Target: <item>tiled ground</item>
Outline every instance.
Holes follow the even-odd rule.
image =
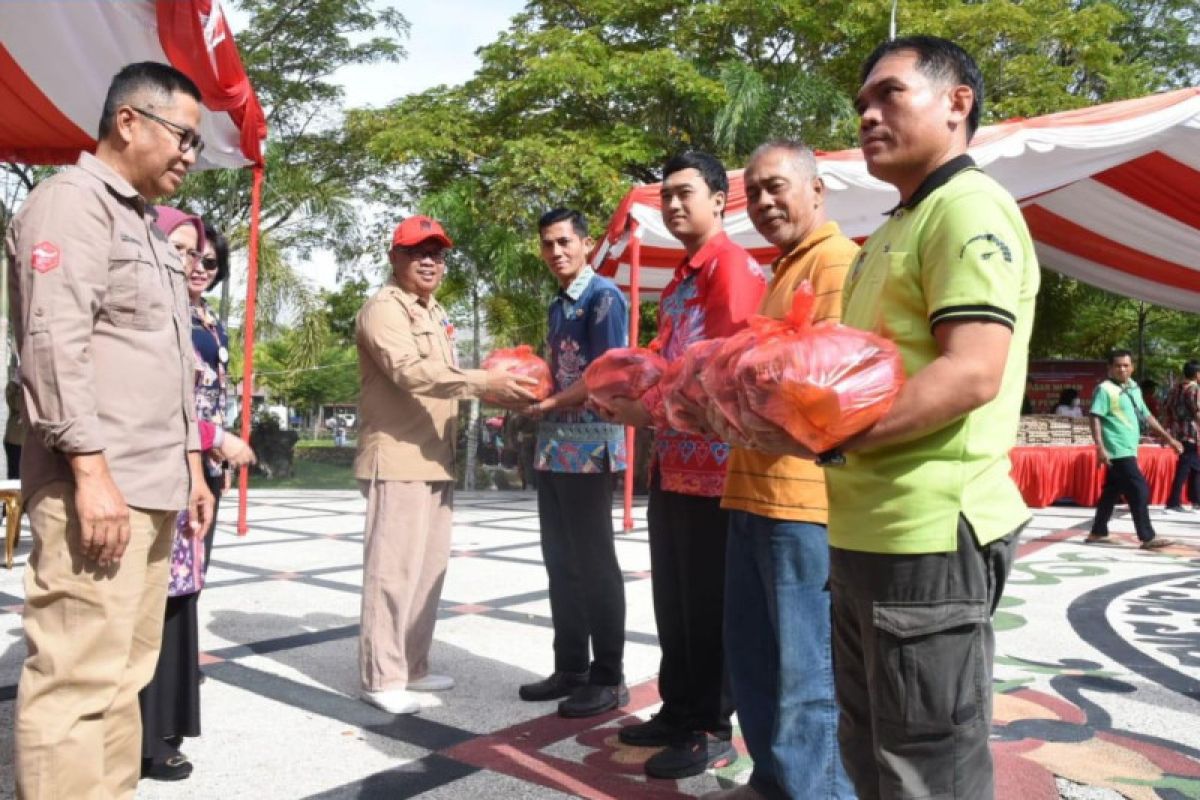
[[[639,767],[650,752],[618,745],[615,729],[653,711],[658,653],[651,607],[643,508],[637,511],[638,528],[617,540],[629,598],[627,671],[634,698],[627,712],[579,722],[553,717],[553,705],[521,703],[515,686],[551,669],[549,613],[532,493],[459,494],[454,543],[433,656],[437,669],[453,674],[460,683],[441,706],[416,717],[392,717],[358,702],[355,659],[363,502],[355,492],[256,492],[250,497],[251,533],[242,539],[233,535],[235,497],[223,509],[214,560],[200,608],[208,683],[203,688],[205,735],[184,747],[197,767],[192,779],[176,784],[143,783],[138,797],[151,798],[527,798],[680,798],[699,794],[744,776],[748,762],[679,783],[642,779]],[[1159,800],[1200,797],[1200,516],[1162,518],[1159,532],[1183,539],[1186,545],[1153,555],[1135,550],[1131,532],[1119,536],[1124,546],[1104,549],[1080,543],[1090,511],[1060,507],[1040,512],[1028,532],[999,618],[995,747],[1001,800],[1043,800],[1061,795]],[[13,572],[0,571],[0,799],[11,798],[11,716],[23,647],[20,636],[21,573],[29,545],[24,539]],[[1120,518],[1115,531],[1132,531],[1127,518]]]

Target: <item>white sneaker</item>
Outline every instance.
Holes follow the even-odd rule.
[[[455,681],[451,676],[429,673],[423,677],[414,681],[410,681],[406,687],[407,691],[412,692],[431,692],[446,691],[455,688]]]
[[[361,699],[365,702],[389,713],[396,714],[416,714],[423,708],[420,699],[408,691],[401,689],[379,691],[368,691],[364,690],[361,694]]]

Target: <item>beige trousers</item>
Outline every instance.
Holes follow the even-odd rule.
[[[139,779],[142,736],[138,694],[153,676],[160,646],[168,576],[168,563],[176,512],[130,509],[131,538],[118,567],[101,568],[81,555],[79,521],[74,508],[74,486],[59,482],[42,488],[26,506],[34,545],[24,574],[25,606],[23,623],[28,651],[18,687],[15,727],[16,790],[19,800],[108,800],[133,797]]]
[[[374,481],[360,481],[360,487],[367,499],[359,660],[363,688],[369,691],[403,689],[410,680],[417,680],[429,673],[428,659],[449,554],[452,524],[453,483],[445,482]]]

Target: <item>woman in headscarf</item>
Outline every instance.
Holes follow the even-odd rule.
[[[160,656],[153,679],[139,695],[143,727],[142,777],[160,780],[179,780],[189,777],[194,767],[180,749],[183,738],[200,736],[200,721],[198,647],[199,629],[196,607],[214,531],[206,531],[203,538],[190,536],[186,509],[179,516],[172,549],[170,575]],[[220,270],[218,242],[210,241],[200,218],[171,207],[158,206],[156,223],[179,255],[191,306],[193,343],[196,353],[196,411],[209,488],[218,502],[223,484],[224,462],[241,465],[253,461],[253,453],[243,440],[223,431],[225,400],[224,366],[228,359],[227,340],[224,330],[208,310],[202,295],[228,273],[227,248],[224,252],[224,269]]]

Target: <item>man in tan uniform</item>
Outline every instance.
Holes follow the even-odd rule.
[[[453,343],[454,327],[433,295],[444,275],[446,253],[453,244],[438,222],[422,215],[405,219],[395,230],[389,255],[393,278],[363,306],[355,324],[362,384],[360,410],[362,423],[355,472],[367,501],[360,652],[363,700],[391,713],[416,713],[423,705],[419,693],[453,689],[453,678],[429,673],[428,657],[449,552],[458,400],[485,395],[501,404],[526,405],[534,399],[528,388],[535,380],[499,371],[459,369]]]
[[[213,503],[202,476],[192,388],[193,353],[184,274],[176,253],[154,226],[150,199],[175,193],[199,152],[200,93],[190,79],[169,66],[149,62],[127,66],[114,78],[105,101],[96,152],[36,187],[13,220],[6,241],[14,290],[12,312],[30,431],[22,457],[23,493],[35,544],[26,569],[24,626],[28,650],[19,685],[16,714],[16,785],[18,798],[131,798],[139,778],[141,731],[137,694],[154,672],[162,630],[170,548],[177,511],[187,507],[201,536],[209,524]]]

